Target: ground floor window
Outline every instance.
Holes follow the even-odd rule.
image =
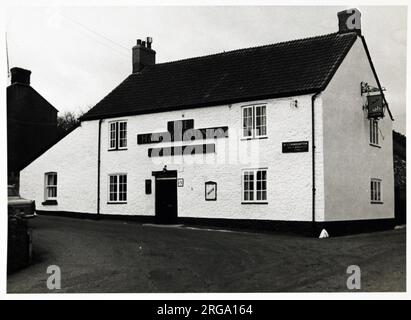
[[[57,198],[57,173],[55,172],[47,172],[49,173],[45,173],[45,200],[56,200]]]
[[[127,175],[125,174],[110,174],[109,177],[109,202],[116,203],[125,203],[127,200]]]
[[[371,191],[371,203],[382,203],[382,182],[380,179],[372,178],[371,181],[370,189]]]
[[[263,202],[267,202],[267,169],[244,169],[242,175],[242,200],[244,203]]]

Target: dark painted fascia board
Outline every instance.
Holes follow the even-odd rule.
[[[352,41],[347,47],[343,54],[330,71],[328,75],[324,81],[321,87],[321,90],[319,91],[324,91],[333,78],[335,74],[344,60],[348,53],[351,49],[357,39],[357,37],[353,37],[353,39]],[[352,32],[355,33],[357,36],[357,33],[356,32]]]
[[[392,121],[394,121],[394,119],[391,112],[389,108],[388,102],[387,102],[384,94],[375,68],[367,45],[365,39],[365,37],[361,35],[360,37],[362,41],[365,51],[373,73],[377,83],[379,89],[384,101],[386,104],[388,112]]]
[[[385,102],[386,103],[388,112],[392,121],[394,121],[394,119],[390,110],[384,94],[377,74],[368,49],[365,39],[363,35],[358,35],[361,39],[363,45],[366,52],[367,57],[378,86]],[[325,90],[328,85],[341,64],[344,60],[352,46],[355,42],[356,38],[354,38],[354,41],[347,48],[346,52],[342,55],[341,59],[337,63],[335,67],[330,73],[330,74],[325,81],[322,87],[322,91]]]

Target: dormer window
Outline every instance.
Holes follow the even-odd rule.
[[[127,121],[111,121],[113,122],[109,122],[109,150],[122,150],[127,149]]]

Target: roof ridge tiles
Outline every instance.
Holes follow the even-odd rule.
[[[308,41],[315,39],[327,38],[328,37],[338,35],[342,36],[356,34],[355,32],[341,34],[338,32],[334,32],[328,34],[313,36],[291,40],[283,41],[278,42],[264,45],[261,45],[244,48],[235,49],[201,56],[198,56],[169,61],[157,63],[151,67],[166,65],[177,63],[203,59],[218,56],[233,54],[237,53],[242,52],[250,51],[254,49],[258,49],[269,48],[278,46],[282,46],[295,43],[297,42]]]

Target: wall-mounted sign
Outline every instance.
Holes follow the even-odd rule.
[[[183,187],[184,185],[184,179],[182,178],[178,178],[177,181],[177,186],[179,187]]]
[[[194,155],[211,153],[215,153],[215,143],[210,143],[208,144],[188,145],[157,148],[148,148],[148,157],[156,157],[173,156]]]
[[[209,181],[205,182],[205,200],[208,201],[216,201],[217,199],[217,183],[212,181]]]
[[[283,142],[282,145],[282,152],[285,153],[305,152],[308,152],[309,147],[308,146],[308,141],[298,141],[294,142]]]
[[[368,117],[369,119],[374,118],[380,118],[384,117],[384,107],[382,95],[371,95],[367,96],[367,101]]]
[[[213,139],[225,138],[228,137],[228,126],[213,127],[201,128],[194,128],[194,120],[192,119],[187,120],[169,121],[167,124],[167,131],[161,132],[149,133],[137,134],[137,144],[151,144],[165,142],[190,141],[196,140]]]

